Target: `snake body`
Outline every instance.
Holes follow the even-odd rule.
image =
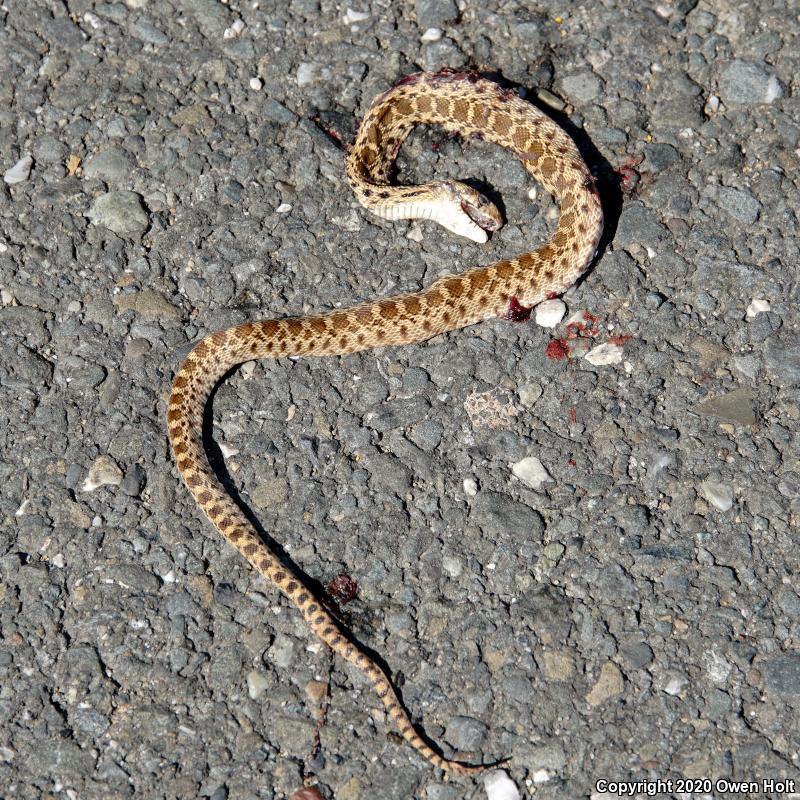
[[[248,360],[267,357],[344,355],[371,348],[419,342],[442,333],[495,317],[524,318],[526,308],[566,290],[584,271],[596,252],[602,229],[602,210],[593,179],[573,142],[559,126],[520,97],[474,74],[447,71],[411,75],[373,101],[361,124],[347,159],[347,176],[358,200],[369,210],[387,219],[419,217],[432,219],[457,233],[482,241],[500,222],[498,210],[474,189],[454,181],[441,181],[423,186],[397,186],[390,183],[390,169],[401,143],[417,123],[433,123],[465,136],[474,135],[514,151],[530,174],[560,203],[559,223],[551,240],[534,251],[459,274],[444,275],[424,290],[318,315],[250,322],[212,333],[198,343],[179,368],[169,400],[167,420],[174,457],[185,482],[203,512],[222,535],[264,576],[291,600],[319,638],[366,676],[405,740],[433,765],[456,774],[474,774],[485,768],[445,759],[418,735],[383,669],[363,652],[309,588],[297,570],[271,551],[222,485],[210,466],[202,441],[203,412],[213,387],[231,367]]]

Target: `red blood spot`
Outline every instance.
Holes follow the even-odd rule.
[[[620,180],[620,187],[624,193],[628,194],[633,192],[639,185],[641,178],[639,171],[635,169],[643,160],[643,156],[631,156],[622,163],[619,168],[613,170],[618,176]]]
[[[525,322],[529,320],[531,313],[531,307],[526,307],[520,304],[516,297],[511,296],[508,302],[508,306],[503,318],[513,322]]]
[[[564,360],[569,358],[570,354],[570,348],[566,341],[562,339],[556,339],[549,342],[545,350],[546,357],[552,360]]]
[[[574,467],[576,466],[576,462],[575,459],[570,458],[567,463],[569,466]]]
[[[609,338],[609,343],[620,346],[622,346],[629,340],[634,337],[630,335],[624,334],[620,334]]]
[[[353,578],[346,574],[340,574],[326,585],[326,590],[330,597],[340,605],[344,605],[355,597],[359,589],[358,584]]]
[[[321,795],[316,787],[307,787],[294,792],[288,800],[324,800],[323,796]]]
[[[559,293],[555,292],[551,292],[547,295],[547,299],[554,299],[558,297],[559,295]]]
[[[415,73],[401,78],[396,84],[395,82],[395,87],[410,85],[416,83],[420,80],[421,74],[419,73]]]
[[[599,317],[590,313],[584,309],[582,316],[585,321],[594,323],[598,321]]]
[[[570,420],[573,424],[577,423],[577,412],[574,406],[568,409],[568,415]]]

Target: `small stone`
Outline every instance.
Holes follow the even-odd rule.
[[[738,389],[721,396],[708,399],[695,406],[693,410],[698,414],[712,416],[744,425],[755,425],[756,419],[754,408],[754,394],[749,389]]]
[[[305,688],[306,694],[310,700],[316,703],[321,703],[327,696],[329,686],[328,683],[320,681],[312,680],[307,683]]]
[[[726,485],[718,482],[710,481],[704,481],[699,484],[699,493],[707,502],[719,510],[724,512],[730,510],[733,504],[733,491]]]
[[[95,459],[81,488],[85,492],[91,492],[104,485],[120,486],[123,478],[123,474],[120,468],[106,455],[101,455]]]
[[[177,308],[167,301],[162,294],[154,290],[143,290],[141,291],[117,295],[113,297],[113,302],[121,314],[130,309],[146,319],[161,320],[177,319],[181,316]]]
[[[56,164],[64,162],[67,152],[66,147],[55,137],[51,135],[45,135],[36,140],[33,147],[33,155],[38,163]]]
[[[426,71],[434,72],[444,68],[456,68],[464,66],[466,62],[466,57],[453,40],[447,37],[444,37],[437,41],[426,44],[423,53],[423,65]]]
[[[585,698],[588,703],[593,706],[597,706],[622,693],[624,689],[624,682],[622,674],[613,662],[608,661],[603,664],[597,681]]]
[[[761,665],[761,669],[766,687],[768,692],[783,698],[797,698],[800,694],[800,655],[792,653],[771,657]]]
[[[664,687],[664,692],[672,696],[678,696],[689,681],[682,675],[677,676],[672,676],[667,682]]]
[[[295,641],[283,634],[278,634],[275,640],[267,652],[267,657],[270,662],[282,669],[288,668],[294,660],[296,645]]]
[[[538,99],[549,107],[557,111],[563,111],[566,107],[566,103],[559,97],[548,90],[543,88],[536,89],[536,96]],[[530,198],[535,200],[535,195]]]
[[[534,383],[528,383],[521,387],[518,391],[520,401],[524,406],[529,408],[534,406],[538,399],[542,396],[543,390],[541,386]]]
[[[463,565],[460,559],[453,556],[444,556],[442,560],[442,569],[452,578],[457,578],[463,573]]]
[[[512,464],[512,474],[528,486],[536,491],[540,491],[544,483],[553,481],[552,477],[539,459],[531,456]]]
[[[415,6],[417,22],[420,28],[424,30],[435,27],[438,28],[445,28],[445,23],[455,21],[458,17],[458,8],[454,0],[416,0]]]
[[[737,189],[729,187],[721,187],[719,190],[719,203],[721,208],[737,220],[746,224],[751,224],[755,222],[759,215],[760,205],[756,199],[747,191]]]
[[[357,11],[349,7],[348,7],[342,21],[348,25],[364,21],[370,17],[370,12]]]
[[[198,103],[183,107],[170,116],[170,120],[177,126],[186,128],[192,130],[205,131],[210,130],[213,126],[214,122],[204,105]]]
[[[129,178],[134,165],[128,153],[120,147],[111,147],[90,157],[84,165],[84,176],[88,178],[96,178],[111,183],[120,183]]]
[[[288,203],[281,203],[276,209],[276,213],[282,214],[290,212],[292,209],[292,205]]]
[[[652,649],[646,642],[641,641],[639,642],[630,642],[621,646],[620,652],[627,664],[636,669],[640,669],[651,663],[654,657],[654,653]]]
[[[496,537],[508,535],[517,537],[521,536],[539,541],[544,533],[544,523],[540,513],[506,495],[490,491],[483,491],[477,496],[470,513],[471,521],[478,526],[489,536]]]
[[[455,716],[448,722],[444,736],[446,740],[457,750],[474,752],[480,750],[486,739],[488,728],[483,722],[468,716]]]
[[[720,80],[720,94],[724,102],[728,103],[749,104],[758,104],[771,103],[783,95],[783,86],[774,75],[759,64],[740,60],[733,60],[725,69]]]
[[[131,31],[136,38],[148,43],[158,45],[162,45],[169,42],[169,37],[161,30],[145,19],[138,19],[131,27]]]
[[[541,785],[548,782],[551,777],[549,772],[545,769],[539,769],[534,772],[532,778],[534,785]]]
[[[297,85],[301,87],[308,85],[321,80],[329,80],[332,74],[330,69],[321,67],[320,64],[304,62],[298,65],[296,76]]]
[[[142,205],[142,199],[139,194],[129,191],[113,191],[99,197],[95,200],[86,216],[95,224],[105,227],[119,235],[144,233],[149,224],[149,217]]]
[[[574,675],[574,664],[571,654],[566,651],[545,651],[541,657],[541,668],[548,680],[567,681]]]
[[[252,77],[249,81],[249,85],[252,90],[257,91],[261,90],[263,85],[261,81],[258,77]]]
[[[422,34],[421,39],[422,42],[433,42],[438,41],[442,38],[443,32],[440,28],[431,27],[433,28],[429,28]]]
[[[776,384],[782,386],[791,386],[800,383],[800,335],[795,334],[787,335],[780,338],[772,337],[767,343],[764,353],[766,367]]]
[[[758,314],[770,311],[771,307],[768,301],[754,298],[747,307],[746,314],[747,319],[754,319]]]
[[[618,345],[608,343],[604,343],[593,348],[584,356],[586,360],[596,366],[617,364],[621,362],[623,358],[623,348]]]
[[[281,477],[274,477],[259,482],[255,488],[250,492],[250,498],[254,506],[259,509],[266,509],[283,503],[288,495],[289,488],[286,479]]]
[[[521,795],[516,785],[511,779],[505,770],[495,770],[488,773],[483,777],[483,781],[487,797],[487,800],[521,800]]]
[[[132,497],[136,497],[140,495],[146,482],[146,471],[140,464],[134,464],[126,470],[125,475],[120,485],[121,491],[125,494]]]
[[[247,692],[251,700],[258,700],[269,688],[269,682],[263,672],[254,669],[247,673]]]
[[[11,167],[4,172],[4,182],[9,185],[17,184],[26,181],[30,174],[31,168],[33,164],[33,159],[31,155],[26,155],[21,158]]]
[[[665,143],[651,143],[645,145],[645,160],[644,165],[649,172],[657,173],[662,171],[672,164],[680,160],[680,155],[676,148],[669,144]]]
[[[477,481],[473,478],[466,478],[463,482],[463,487],[465,495],[469,497],[473,497],[477,495],[478,491],[478,485]]]
[[[574,103],[579,104],[586,104],[598,96],[602,89],[602,85],[599,79],[590,71],[585,70],[578,73],[565,77],[562,81],[562,87],[564,96]]]
[[[240,19],[236,19],[231,25],[223,31],[223,39],[228,40],[236,38],[245,28],[245,23]]]
[[[564,318],[567,309],[565,304],[560,299],[553,299],[540,302],[535,309],[535,319],[536,323],[543,327],[549,328],[553,328],[559,324]]]

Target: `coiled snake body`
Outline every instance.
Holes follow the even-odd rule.
[[[246,360],[266,357],[343,355],[370,348],[413,343],[493,317],[524,318],[529,307],[568,288],[583,272],[596,252],[602,229],[602,211],[593,180],[573,141],[551,120],[518,96],[472,73],[413,74],[372,102],[347,158],[347,176],[358,199],[369,210],[387,219],[418,217],[432,219],[460,234],[481,242],[501,223],[497,209],[474,189],[451,180],[421,186],[391,186],[389,170],[403,140],[417,123],[434,123],[465,136],[474,135],[514,151],[530,174],[554,196],[561,207],[558,228],[549,242],[534,251],[459,274],[446,275],[422,291],[357,305],[351,308],[312,316],[251,322],[215,332],[201,340],[186,358],[175,378],[167,415],[170,439],[179,470],[201,509],[225,538],[261,573],[293,601],[317,636],[367,677],[405,739],[433,765],[458,774],[472,774],[484,769],[444,759],[418,735],[384,671],[358,647],[291,566],[287,565],[267,546],[212,471],[202,443],[202,425],[205,405],[214,386],[231,367]]]

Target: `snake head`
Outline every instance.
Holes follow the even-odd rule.
[[[475,189],[465,184],[455,181],[441,181],[439,185],[440,193],[439,208],[434,218],[444,227],[454,233],[463,236],[479,243],[484,243],[488,240],[487,231],[497,231],[502,225],[502,218],[495,204]]]

